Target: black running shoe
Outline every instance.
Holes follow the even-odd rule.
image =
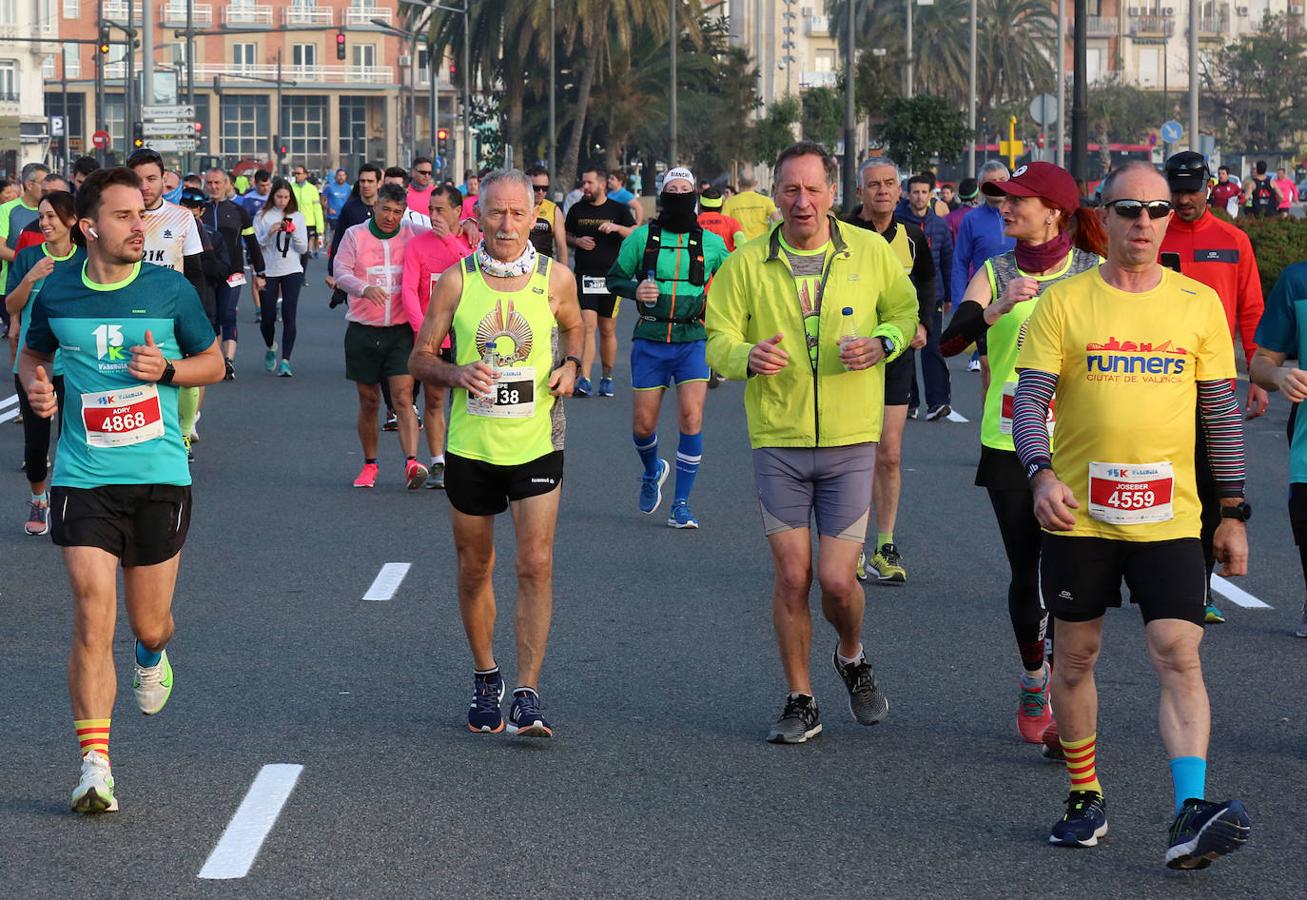
[[[383,427],[383,431],[392,432],[398,430],[398,423],[397,416],[393,410],[388,409],[386,418]]]
[[[1094,847],[1108,831],[1104,797],[1096,791],[1072,791],[1066,801],[1066,812],[1061,820],[1054,825],[1049,837],[1049,842],[1054,845],[1066,847]]]
[[[1185,801],[1170,829],[1169,847],[1166,856],[1166,866],[1175,869],[1202,869],[1208,867],[1211,861],[1240,849],[1250,839],[1251,819],[1242,803],[1236,799],[1221,804],[1192,798]]]
[[[539,696],[537,692],[529,688],[520,688],[514,692],[506,729],[511,734],[527,737],[553,737],[553,730],[543,715]]]
[[[224,361],[225,366],[224,381],[235,381],[236,378],[232,361],[226,358]]]
[[[885,718],[889,709],[889,702],[879,687],[871,668],[864,655],[857,662],[849,664],[841,664],[837,648],[832,657],[833,665],[843,681],[849,693],[849,706],[851,714],[859,724],[868,726],[877,724]]]
[[[822,728],[819,718],[819,707],[814,697],[804,694],[789,694],[782,715],[776,722],[767,738],[767,742],[791,744],[804,742],[821,734]]]

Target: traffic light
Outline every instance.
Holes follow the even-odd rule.
[[[288,148],[283,142],[281,136],[274,136],[273,140],[276,153],[279,161],[288,155]]]
[[[342,31],[336,32],[336,59],[343,62],[347,57],[346,50],[346,34]]]
[[[134,135],[132,145],[135,150],[144,147],[143,126],[141,123],[134,123],[133,130]]]
[[[98,43],[98,50],[101,55],[108,55],[110,48],[110,35],[108,26],[102,25],[99,30]]]
[[[200,137],[203,130],[203,123],[200,121],[196,121],[193,123],[193,127],[196,138]]]
[[[445,157],[447,154],[447,143],[449,132],[447,128],[439,128],[437,131],[437,148],[436,152],[438,156]]]

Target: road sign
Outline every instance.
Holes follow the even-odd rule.
[[[107,149],[111,144],[111,136],[109,132],[102,130],[96,130],[92,136],[92,145],[97,149]]]
[[[193,152],[198,149],[198,142],[192,138],[147,138],[145,140],[145,145],[159,152],[176,152],[180,153]]]
[[[142,134],[146,137],[163,137],[192,138],[194,133],[194,122],[166,122],[144,121],[142,125]]]
[[[440,155],[435,155],[433,162],[433,168],[444,171],[446,161],[444,157]]]
[[[191,105],[146,105],[142,107],[142,119],[155,121],[166,120],[195,120],[195,107]]]
[[[1182,139],[1184,132],[1183,126],[1177,121],[1173,120],[1169,120],[1161,126],[1160,132],[1162,139],[1168,143],[1176,143]]]
[[[1057,122],[1057,98],[1051,94],[1045,93],[1033,98],[1029,108],[1029,113],[1034,122],[1041,126],[1048,126]]]
[[[53,137],[64,137],[64,118],[61,116],[50,116],[50,135]]]

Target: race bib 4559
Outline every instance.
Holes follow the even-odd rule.
[[[1173,518],[1174,477],[1172,464],[1168,462],[1129,464],[1090,462],[1089,467],[1089,514],[1091,518],[1110,524],[1129,525],[1165,522]]]

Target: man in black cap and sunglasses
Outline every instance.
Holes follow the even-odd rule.
[[[1265,306],[1256,259],[1247,235],[1240,229],[1215,217],[1208,209],[1210,170],[1203,155],[1194,151],[1183,151],[1168,158],[1165,170],[1175,214],[1161,246],[1161,263],[1211,287],[1221,300],[1233,339],[1237,329],[1245,360],[1249,367],[1256,350],[1254,335]],[[1211,538],[1221,521],[1219,497],[1205,461],[1205,444],[1198,432],[1196,472],[1202,509],[1202,541],[1209,580],[1215,564]],[[1263,415],[1268,406],[1268,392],[1251,382],[1244,414],[1250,419]],[[1209,590],[1205,614],[1206,624],[1221,624],[1226,620],[1212,600]]]

